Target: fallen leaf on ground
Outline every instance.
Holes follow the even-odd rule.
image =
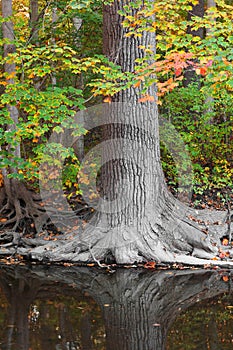
[[[154,269],[156,265],[156,262],[148,262],[144,264],[144,268],[149,269]]]
[[[229,243],[228,239],[224,238],[222,241],[222,245],[227,246]]]
[[[229,281],[229,277],[226,275],[225,274],[222,278],[222,279],[224,282],[228,282]]]

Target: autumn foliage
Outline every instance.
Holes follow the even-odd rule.
[[[89,2],[84,0],[79,4],[74,1],[61,3],[57,10],[57,21],[52,21],[52,7],[41,2],[39,12],[36,37],[32,37],[29,2],[25,0],[21,2],[13,1],[14,11],[13,16],[16,52],[6,58],[15,62],[17,71],[7,75],[1,68],[0,75],[1,94],[0,103],[0,133],[1,137],[0,144],[1,168],[15,167],[18,171],[10,176],[36,183],[40,163],[49,134],[53,131],[61,134],[63,126],[67,127],[67,117],[73,117],[75,113],[92,103],[102,101],[111,102],[112,96],[123,89],[130,87],[140,88],[139,102],[154,102],[155,98],[148,93],[148,88],[152,86],[157,89],[158,103],[162,115],[172,121],[188,146],[194,167],[196,184],[203,187],[214,186],[220,187],[233,185],[232,178],[232,123],[233,57],[232,53],[233,39],[233,9],[229,2],[216,0],[216,7],[204,10],[204,16],[190,16],[197,1],[180,0],[146,1],[138,1],[125,5],[123,10],[119,12],[122,18],[122,25],[127,28],[127,36],[141,36],[144,30],[156,32],[157,43],[156,52],[146,45],[139,48],[145,53],[143,58],[135,60],[135,72],[122,72],[121,69],[102,55],[101,18],[102,5],[100,1]],[[67,160],[68,170],[64,170],[64,186],[72,187],[77,181],[79,166],[73,167],[75,155],[73,151],[60,148]],[[20,115],[19,122],[14,131],[6,133],[6,128],[9,123],[9,114],[6,106],[10,104],[16,106]],[[169,155],[162,149],[163,166],[170,183],[175,182],[176,173]],[[17,160],[12,153],[18,142],[21,144],[22,156]],[[82,20],[82,25],[77,33],[72,22],[74,15]],[[204,37],[191,34],[201,28],[207,33]],[[193,72],[193,80],[187,82],[188,72]],[[6,144],[11,144],[12,150],[7,153]],[[93,29],[96,33],[96,41],[92,40]],[[13,78],[14,86],[6,83]],[[0,187],[4,184],[0,176]],[[80,128],[80,135],[86,131]],[[204,144],[207,139],[209,143]]]

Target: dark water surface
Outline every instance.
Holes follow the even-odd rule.
[[[0,270],[0,350],[74,350],[78,349],[87,350],[187,350],[195,349],[200,350],[218,350],[233,349],[233,311],[232,274],[227,271],[187,270],[170,270],[150,271],[134,269],[119,269],[111,273],[94,268],[38,266],[11,266],[1,265]]]

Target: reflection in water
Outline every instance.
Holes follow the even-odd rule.
[[[36,266],[28,267],[20,266],[1,266],[0,273],[0,350],[78,350],[149,350],[224,349],[232,349],[233,337],[232,333],[233,323],[232,316],[233,300],[232,295],[229,291],[232,283],[232,275],[227,272],[200,270],[166,271],[151,271],[127,269],[120,269],[111,274],[95,268]],[[223,293],[228,294],[218,299]],[[207,303],[205,299],[213,298]]]
[[[197,303],[192,306],[187,310],[177,317],[175,321],[172,325],[168,335],[167,344],[167,350],[179,350],[184,349],[181,344],[189,344],[185,349],[194,350],[204,350],[208,349],[213,350],[233,349],[233,294],[227,293],[211,299]]]

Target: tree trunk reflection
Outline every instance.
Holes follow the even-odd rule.
[[[28,350],[31,345],[29,341],[29,311],[35,299],[45,300],[59,294],[72,296],[76,300],[80,300],[81,294],[89,295],[101,307],[105,328],[107,350],[165,350],[167,333],[174,320],[183,310],[201,300],[213,297],[228,290],[231,282],[231,277],[227,283],[223,281],[221,273],[225,274],[228,272],[201,270],[190,270],[172,271],[166,270],[154,271],[127,269],[119,269],[111,274],[95,268],[90,269],[73,267],[46,267],[35,266],[31,269],[23,266],[9,267],[4,266],[1,270],[0,286],[9,301],[8,321],[9,329],[6,335],[5,349],[16,349],[10,344],[17,343],[17,349]],[[60,349],[67,348],[88,350],[99,349],[93,342],[92,316],[89,309],[83,309],[79,321],[79,336],[72,334],[73,330],[65,309],[61,304],[59,308],[59,331],[63,340],[56,348]],[[40,349],[47,349],[42,343]],[[211,342],[215,342],[214,337]],[[102,345],[101,349],[105,349]]]

